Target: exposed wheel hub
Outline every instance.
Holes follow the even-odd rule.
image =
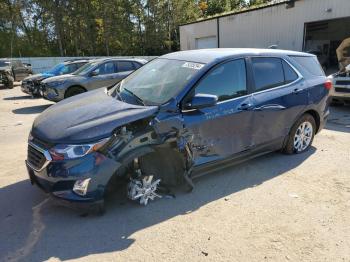
[[[129,183],[128,184],[128,197],[132,200],[139,200],[140,204],[143,205],[147,205],[149,200],[154,200],[156,197],[161,198],[161,196],[156,193],[158,187],[161,180],[159,179],[153,181],[153,176],[144,176],[143,178],[131,179]]]

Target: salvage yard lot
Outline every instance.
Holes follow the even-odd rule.
[[[17,85],[13,90],[0,88],[0,147],[2,151],[0,157],[0,261],[30,261],[80,259],[86,261],[184,261],[264,261],[350,261],[350,107],[332,107],[330,119],[326,127],[315,139],[313,147],[305,154],[288,156],[278,153],[273,153],[207,176],[194,181],[196,186],[192,193],[186,193],[184,188],[175,188],[176,198],[163,198],[143,207],[129,201],[121,194],[116,194],[107,204],[107,213],[103,216],[90,215],[58,205],[29,182],[24,162],[26,158],[27,138],[34,118],[52,104],[42,99],[32,99],[22,93]]]

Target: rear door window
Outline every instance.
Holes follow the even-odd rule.
[[[325,74],[317,58],[318,57],[310,56],[291,56],[296,62],[312,75],[317,76],[325,76]]]
[[[78,69],[87,63],[85,62],[81,63],[76,63],[76,65],[77,69]]]
[[[259,91],[268,89],[276,87],[282,85],[284,85],[285,81],[283,68],[281,59],[276,58],[255,57],[257,58],[252,58],[252,66],[255,84],[255,91]]]
[[[133,63],[133,64],[135,68],[136,69],[140,68],[142,65],[140,63],[134,62]]]
[[[118,61],[117,64],[118,72],[132,71],[134,70],[134,66],[132,62],[126,61]]]
[[[108,62],[104,63],[98,67],[98,68],[93,71],[95,71],[100,75],[112,74],[115,73],[116,69],[115,71],[115,66],[114,62],[110,61],[112,62]]]
[[[64,69],[62,71],[63,74],[66,74],[71,73],[77,70],[77,68],[76,64],[70,64],[66,65]]]
[[[209,72],[200,82],[195,89],[195,94],[209,94],[218,96],[218,100],[222,101],[233,98],[242,96],[247,94],[246,73],[246,67],[244,59],[239,59],[233,61],[227,62],[218,66]]]

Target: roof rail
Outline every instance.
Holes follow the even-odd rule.
[[[85,60],[91,60],[88,58],[78,58],[74,59],[70,59],[63,61],[66,62],[73,62]]]

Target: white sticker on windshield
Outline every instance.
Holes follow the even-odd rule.
[[[189,68],[197,70],[199,70],[205,65],[203,64],[197,63],[187,62],[183,64],[182,67]]]

